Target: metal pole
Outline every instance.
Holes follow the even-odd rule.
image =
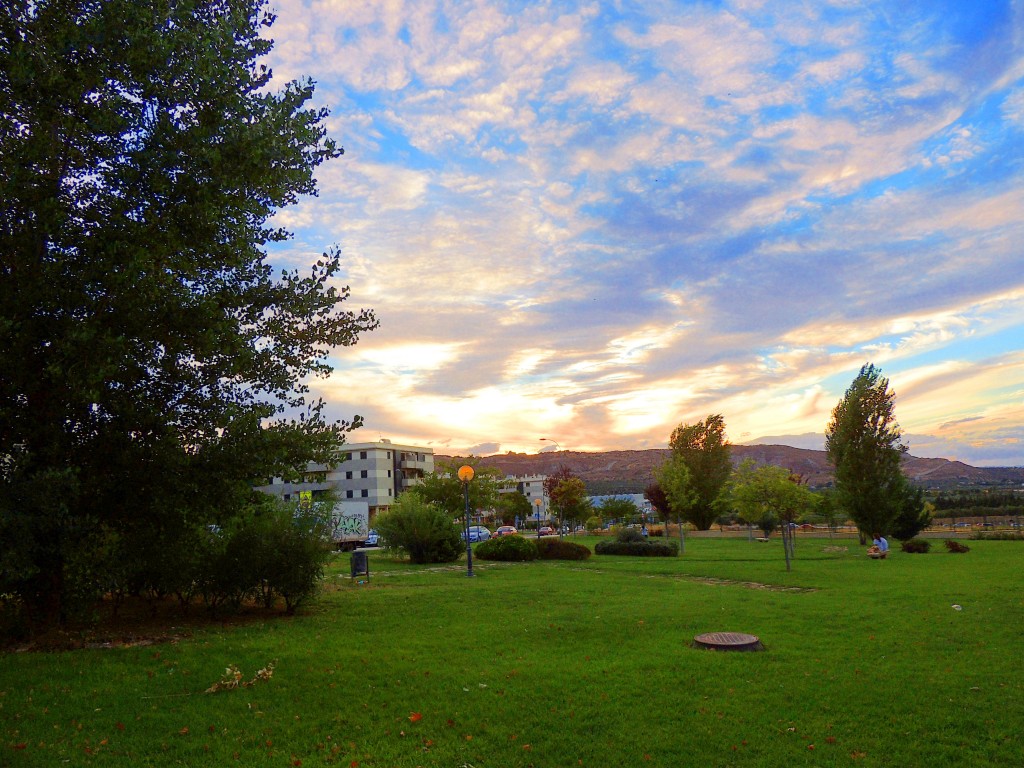
[[[465,505],[465,532],[467,560],[467,577],[473,577],[472,550],[470,538],[470,527],[469,523],[470,517],[468,482],[463,482]]]

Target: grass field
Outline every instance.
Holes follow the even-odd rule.
[[[9,653],[0,659],[0,765],[305,766],[538,766],[1024,766],[1024,675],[1020,664],[1024,634],[1023,547],[1019,542],[971,541],[969,554],[949,555],[939,544],[927,556],[893,552],[887,561],[871,561],[854,540],[799,540],[793,571],[786,572],[780,543],[708,538],[688,540],[685,556],[675,559],[592,558],[584,563],[476,564],[477,577],[467,579],[464,564],[455,568],[415,567],[372,553],[370,583],[348,578],[348,556],[339,555],[324,595],[302,615],[238,625],[167,629],[180,639],[155,644],[41,653]],[[714,630],[758,634],[768,650],[762,653],[720,653],[691,648],[693,636]],[[247,680],[272,661],[274,675],[249,687],[204,694],[234,664]]]

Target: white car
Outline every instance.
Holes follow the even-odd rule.
[[[490,530],[483,526],[469,526],[469,539],[470,543],[474,543],[487,540],[492,537]],[[462,531],[462,537],[464,541],[466,537],[466,532]]]

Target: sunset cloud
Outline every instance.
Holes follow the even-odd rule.
[[[366,432],[451,450],[538,451],[542,435],[577,450],[663,447],[676,424],[721,412],[735,441],[823,432],[832,409],[863,363],[876,362],[897,391],[897,413],[917,455],[940,455],[980,464],[1024,464],[1024,249],[1024,12],[1019,3],[893,2],[778,4],[739,0],[612,5],[580,2],[523,5],[485,0],[280,0],[272,62],[278,82],[305,75],[317,81],[316,103],[330,106],[328,126],[347,154],[318,170],[319,195],[281,212],[276,221],[296,235],[269,253],[275,266],[302,267],[337,245],[354,305],[374,308],[382,327],[332,356],[334,375],[311,384],[340,419],[363,414]]]

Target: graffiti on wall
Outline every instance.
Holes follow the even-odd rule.
[[[365,518],[357,515],[347,515],[336,518],[335,527],[335,537],[353,536],[365,537],[367,533]]]

